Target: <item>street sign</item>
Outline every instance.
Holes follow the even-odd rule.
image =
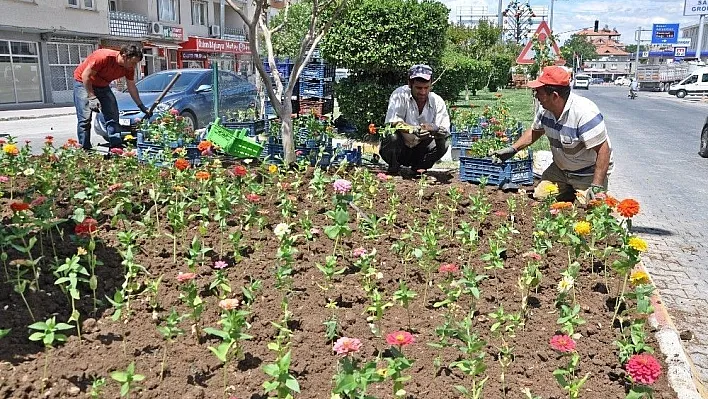
[[[649,55],[649,51],[642,51],[640,55],[643,58],[647,58]]]
[[[563,66],[564,62],[561,58],[559,48],[556,42],[551,40],[551,32],[547,22],[542,20],[533,36],[537,36],[539,41],[544,42],[549,46],[551,55],[558,59],[556,63]],[[535,51],[533,49],[533,40],[529,40],[524,48],[516,59],[517,64],[534,64]]]
[[[686,47],[675,47],[674,50],[674,57],[685,57],[686,53]]]
[[[676,43],[679,35],[679,24],[653,24],[652,35],[651,44],[671,44]]]
[[[679,38],[676,43],[672,44],[672,47],[687,47],[687,48],[691,46],[691,38]]]
[[[708,15],[708,0],[685,0],[684,7],[684,11],[683,15],[687,16],[702,15]]]

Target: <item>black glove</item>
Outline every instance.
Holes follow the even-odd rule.
[[[509,146],[502,149],[495,151],[492,155],[496,157],[503,162],[508,160],[512,158],[517,152],[517,151],[513,146]]]
[[[149,119],[151,118],[153,114],[145,105],[141,103],[142,104],[138,104],[138,107],[145,115],[144,119]]]
[[[100,112],[100,103],[96,96],[92,96],[88,97],[88,106],[90,110],[96,112]]]

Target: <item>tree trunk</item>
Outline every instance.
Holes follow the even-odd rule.
[[[291,102],[293,88],[289,87],[285,92],[282,102],[282,111],[280,114],[281,124],[281,134],[284,152],[284,163],[289,164],[295,162],[296,158],[294,143],[292,112],[292,100]]]

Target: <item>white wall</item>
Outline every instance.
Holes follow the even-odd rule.
[[[100,35],[108,34],[108,2],[104,0],[94,0],[95,10],[79,9],[70,7],[67,0],[37,0],[33,1],[13,0],[0,0],[0,25],[22,28],[53,30],[56,34],[67,33],[78,33]],[[79,5],[84,3],[80,0]]]

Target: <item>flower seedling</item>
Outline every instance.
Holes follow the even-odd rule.
[[[410,289],[408,287],[405,281],[402,278],[399,282],[399,286],[398,290],[394,292],[393,297],[394,301],[398,301],[404,308],[406,311],[408,319],[408,328],[411,329],[411,314],[409,308],[410,304],[417,295],[417,293]]]
[[[81,340],[80,321],[80,314],[76,307],[75,302],[80,299],[80,293],[78,287],[78,282],[87,282],[86,278],[80,276],[89,276],[88,272],[83,266],[79,264],[79,255],[73,255],[71,259],[67,258],[64,264],[58,267],[55,273],[59,277],[55,282],[56,285],[60,285],[64,291],[69,293],[72,308],[72,312],[68,321],[70,322],[74,321],[76,325],[76,328],[79,340]]]
[[[169,346],[177,336],[181,335],[185,332],[177,326],[181,321],[183,317],[178,314],[175,309],[172,309],[165,321],[164,325],[157,326],[157,329],[165,341],[165,344],[163,350],[163,357],[160,370],[160,380],[163,380]]]
[[[74,328],[70,325],[65,323],[57,323],[55,316],[43,322],[42,321],[33,323],[29,327],[30,330],[34,330],[38,331],[33,333],[28,337],[32,341],[42,341],[46,350],[43,374],[43,381],[46,381],[50,350],[54,347],[55,342],[62,343],[66,341],[67,336],[59,332]],[[44,390],[44,382],[42,385],[42,395]]]
[[[575,349],[576,345],[575,341],[567,335],[556,335],[550,339],[550,346],[555,350],[565,356],[569,356],[568,362],[565,368],[560,367],[552,372],[558,383],[568,394],[569,399],[577,399],[580,394],[580,390],[591,374],[589,372],[583,378],[577,378],[576,373],[580,359],[580,356]]]
[[[111,378],[119,383],[121,387],[120,390],[120,394],[121,398],[124,397],[129,398],[130,392],[136,389],[140,389],[133,384],[141,381],[145,380],[145,376],[140,374],[135,374],[135,365],[132,361],[127,367],[125,371],[115,371],[110,374]]]
[[[397,331],[386,335],[386,341],[391,347],[389,350],[393,357],[386,357],[387,365],[387,375],[393,380],[393,393],[395,398],[401,398],[406,396],[406,392],[403,386],[404,382],[410,380],[412,376],[404,376],[403,372],[412,367],[413,361],[406,358],[403,352],[403,347],[414,343],[415,339],[413,335],[405,331]]]
[[[383,368],[382,372],[377,371],[376,365],[376,361],[370,361],[360,365],[358,359],[355,359],[353,355],[359,352],[363,346],[359,339],[346,337],[341,337],[333,344],[333,351],[342,357],[339,361],[337,374],[334,376],[335,385],[332,392],[332,398],[349,399],[372,399],[365,394],[370,384],[383,381],[387,370]]]

